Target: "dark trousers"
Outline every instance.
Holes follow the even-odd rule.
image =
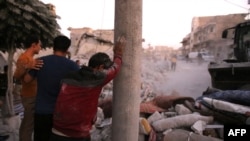
[[[53,119],[53,118],[52,114],[35,114],[34,121],[34,141],[49,141],[52,131]]]
[[[90,138],[78,138],[66,137],[57,135],[53,133],[51,135],[50,141],[91,141]]]

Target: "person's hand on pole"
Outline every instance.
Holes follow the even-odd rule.
[[[124,36],[119,36],[115,44],[114,49],[114,54],[115,56],[119,56],[122,57],[123,53],[123,49],[126,45],[126,40]]]

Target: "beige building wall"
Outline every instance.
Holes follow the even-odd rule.
[[[197,17],[193,19],[192,26],[193,31],[192,32],[190,38],[190,45],[192,49],[193,50],[198,51],[202,49],[210,50],[210,52],[215,53],[216,53],[216,47],[220,47],[224,45],[220,45],[223,44],[227,45],[228,43],[232,43],[232,41],[230,40],[225,40],[221,37],[223,30],[227,28],[232,27],[241,22],[245,21],[245,16],[248,14],[230,14],[228,15],[223,15],[215,16],[203,17],[199,18]],[[216,44],[218,43],[219,45]]]
[[[212,16],[209,16],[205,17],[195,17],[192,19],[191,28],[191,32],[195,31],[197,28],[205,25],[213,18]]]

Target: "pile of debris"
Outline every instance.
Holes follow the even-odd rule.
[[[250,105],[244,105],[249,101],[248,94],[250,97],[250,91],[246,92],[247,91],[223,91],[212,88],[208,88],[201,96],[196,99],[190,97],[182,96],[177,92],[173,92],[169,95],[164,95],[158,96],[149,90],[149,86],[142,87],[140,110],[139,133],[139,141],[173,141],[178,140],[180,141],[184,140],[195,141],[222,141],[224,137],[223,129],[225,124],[236,125],[249,124],[250,119],[249,111],[250,113]],[[112,97],[107,98],[101,97],[99,102],[98,117],[91,133],[92,141],[111,141],[112,111]],[[239,103],[240,96],[244,95],[245,99],[245,103]],[[223,98],[218,98],[226,96],[231,102],[224,100],[222,101]],[[232,100],[237,99],[238,101],[238,105]],[[230,92],[233,96],[229,97]],[[111,89],[111,84],[108,88]]]
[[[143,87],[141,96],[142,100],[140,106],[140,121],[138,121],[139,127],[140,127],[139,132],[140,141],[177,141],[185,140],[196,141],[200,140],[219,141],[223,140],[223,125],[218,123],[214,118],[213,115],[204,115],[196,111],[195,100],[191,97],[186,97],[180,96],[175,90],[172,94],[168,95],[157,96],[157,95],[152,93],[152,91],[148,90],[148,87]],[[102,97],[99,102],[98,117],[96,122],[91,133],[92,141],[111,141],[112,112],[112,97],[104,98]]]

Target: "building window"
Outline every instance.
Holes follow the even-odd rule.
[[[200,35],[198,39],[199,39],[200,42],[202,39],[202,37]]]
[[[210,32],[213,32],[214,31],[214,27],[210,27]]]

